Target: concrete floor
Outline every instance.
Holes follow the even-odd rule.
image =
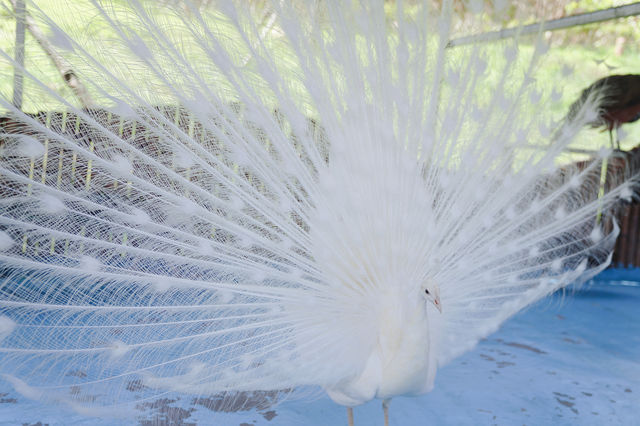
[[[439,371],[434,391],[421,397],[393,399],[390,408],[391,425],[604,425],[628,425],[640,423],[640,270],[607,270],[592,282],[575,291],[570,289],[565,296],[557,295],[541,302],[510,320],[496,333],[475,348]],[[346,411],[325,397],[312,401],[286,402],[268,409],[254,409],[232,413],[215,412],[215,405],[185,397],[181,399],[166,399],[150,405],[138,421],[118,422],[112,419],[85,418],[65,407],[43,406],[14,392],[10,385],[0,380],[0,425],[111,425],[115,424],[168,425],[346,425]],[[383,425],[381,402],[374,401],[354,409],[356,426]]]

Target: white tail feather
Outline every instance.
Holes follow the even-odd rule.
[[[368,378],[369,360],[394,309],[411,309],[426,288],[437,284],[443,314],[428,309],[428,321],[411,325],[427,329],[428,365],[423,384],[392,387],[409,393],[429,390],[437,367],[469,349],[516,312],[567,284],[588,278],[608,265],[618,227],[607,223],[607,214],[618,198],[630,198],[630,185],[622,184],[599,197],[600,161],[580,167],[559,164],[558,159],[584,124],[593,118],[594,99],[552,133],[534,73],[546,49],[518,49],[518,43],[446,50],[450,32],[450,4],[434,19],[426,7],[410,15],[398,1],[393,16],[386,15],[382,2],[331,2],[325,7],[274,2],[275,24],[267,36],[243,7],[231,3],[216,11],[191,8],[186,16],[135,2],[124,8],[96,3],[93,24],[107,28],[113,36],[107,50],[80,28],[62,29],[34,5],[30,9],[93,95],[111,108],[78,108],[26,68],[27,96],[59,103],[66,113],[48,113],[44,119],[18,111],[3,91],[0,103],[22,127],[22,134],[4,136],[0,152],[0,368],[25,395],[61,402],[63,392],[72,406],[136,405],[165,391],[224,395],[250,391],[289,393],[300,386],[320,386],[348,402],[384,396],[389,379],[383,375],[378,390],[365,398],[360,378]],[[0,60],[19,68],[6,51]],[[62,391],[80,386],[81,395]]]

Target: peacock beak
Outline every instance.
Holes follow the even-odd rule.
[[[439,295],[433,299],[433,303],[440,313],[442,313],[442,306],[440,300]]]
[[[442,313],[442,307],[441,303],[439,287],[435,284],[432,289],[433,292],[431,300],[440,313]]]

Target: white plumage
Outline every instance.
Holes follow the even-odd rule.
[[[383,2],[327,2],[318,4],[273,2],[275,23],[267,34],[245,7],[228,3],[216,10],[173,13],[133,1],[129,7],[94,3],[95,17],[87,28],[107,28],[111,37],[89,36],[83,26],[62,29],[34,5],[29,8],[95,98],[110,104],[110,110],[79,108],[26,69],[27,95],[35,102],[56,100],[68,113],[39,118],[15,110],[4,91],[0,102],[23,127],[19,135],[5,135],[0,150],[0,369],[22,394],[103,414],[99,407],[117,405],[117,415],[166,391],[232,397],[248,390],[294,394],[296,389],[322,388],[338,403],[351,406],[373,399],[428,392],[433,386],[437,369],[470,348],[521,309],[569,283],[590,277],[608,264],[618,227],[604,228],[607,211],[619,197],[630,197],[632,178],[598,198],[600,162],[559,167],[559,156],[594,113],[589,103],[569,122],[553,127],[545,111],[549,92],[535,83],[535,71],[546,49],[507,44],[447,50],[451,17],[448,3],[434,16],[426,6],[385,12]],[[8,52],[0,52],[3,62],[14,64]]]

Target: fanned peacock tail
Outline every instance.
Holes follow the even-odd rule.
[[[2,88],[1,104],[16,124],[0,141],[0,370],[25,395],[79,407],[134,406],[169,390],[205,396],[254,391],[289,393],[307,387],[330,389],[359,374],[376,340],[382,300],[391,294],[410,298],[423,283],[437,283],[443,311],[430,316],[430,348],[439,367],[470,348],[522,308],[570,283],[586,279],[608,265],[618,229],[608,212],[620,198],[631,198],[635,176],[599,195],[602,158],[579,165],[561,165],[560,158],[584,123],[594,119],[597,93],[571,121],[553,125],[546,108],[550,94],[534,80],[546,48],[517,41],[449,50],[451,7],[403,9],[400,1],[389,14],[381,2],[272,3],[276,24],[267,35],[248,9],[232,2],[216,10],[157,8],[133,1],[128,5],[93,2],[94,18],[89,24],[62,29],[33,3],[28,8],[92,95],[110,107],[78,108],[71,94],[61,96],[30,68],[21,69],[8,52],[1,51],[2,62],[18,68],[26,77],[26,94],[35,105],[55,101],[63,113],[24,114],[11,104],[11,94]],[[114,35],[106,41],[86,30],[97,27]]]

